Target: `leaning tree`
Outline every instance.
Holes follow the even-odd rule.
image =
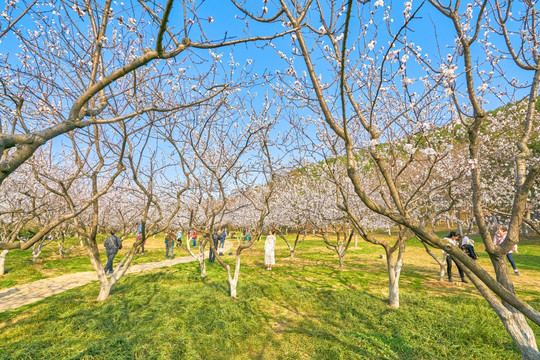
[[[268,16],[236,4],[246,17],[269,24],[279,15],[286,19],[284,25],[295,30],[291,38],[291,52],[280,49],[290,80],[276,88],[282,94],[297,93],[307,110],[315,112],[314,121],[321,119],[336,142],[344,149],[347,172],[356,196],[371,210],[410,230],[422,241],[431,246],[443,249],[460,263],[477,288],[499,317],[524,358],[535,359],[540,356],[533,331],[527,323],[526,317],[540,326],[540,313],[516,296],[504,256],[518,242],[530,189],[540,173],[540,164],[528,145],[535,122],[535,107],[540,76],[536,46],[537,12],[533,3],[495,2],[485,1],[469,4],[429,0],[430,10],[436,9],[455,29],[455,37],[447,44],[453,52],[447,56],[429,48],[433,41],[443,42],[443,38],[428,39],[429,43],[421,43],[426,32],[421,30],[423,38],[414,39],[414,34],[410,32],[422,19],[419,15],[427,5],[423,3],[413,8],[412,2],[406,2],[402,9],[386,7],[383,0],[365,4],[349,0],[340,3],[281,1],[268,11]],[[471,172],[472,203],[476,222],[496,272],[496,279],[456,247],[442,239],[411,211],[411,189],[402,186],[403,164],[395,163],[388,154],[400,149],[401,139],[424,133],[434,126],[445,126],[453,122],[465,124],[467,131],[466,142],[469,149],[468,168]],[[514,148],[516,175],[508,236],[501,246],[493,246],[482,206],[482,182],[478,146],[482,139],[480,128],[487,125],[486,101],[495,99],[499,93],[512,94],[518,90],[520,80],[514,79],[496,91],[490,86],[492,71],[481,73],[485,67],[492,67],[504,75],[508,74],[508,65],[531,72],[527,110],[519,120],[522,129]],[[377,201],[361,182],[364,171],[359,150],[375,165],[369,170],[377,173],[388,195],[384,202]],[[450,126],[446,138],[426,136],[429,141],[424,151],[434,163],[449,150],[443,147],[457,141]],[[500,49],[489,39],[500,34],[505,45]],[[409,184],[419,191],[426,183]],[[487,61],[475,62],[476,56]],[[463,66],[463,72],[457,72],[458,66]],[[505,61],[507,52],[512,61]]]

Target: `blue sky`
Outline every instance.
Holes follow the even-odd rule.
[[[213,41],[222,40],[226,34],[229,39],[243,38],[249,35],[271,35],[286,29],[280,22],[273,24],[261,24],[249,19],[247,28],[243,14],[227,1],[204,1],[198,3],[197,16],[208,38]],[[453,44],[454,35],[450,20],[445,18],[426,3],[418,13],[418,18],[413,21],[407,31],[408,39],[421,46],[424,52],[429,54],[433,61],[434,68],[438,68],[439,55],[444,60],[447,54],[454,52],[448,46]],[[252,60],[252,73],[261,74],[265,72],[272,73],[279,71],[283,73],[289,65],[277,54],[275,50],[263,42],[247,44],[242,44],[214,50],[214,52],[223,54],[222,61],[227,62],[229,58],[229,52],[234,56],[235,61],[242,65]],[[391,26],[394,32],[401,26],[402,20],[401,15],[404,6],[403,2],[388,3],[384,6],[392,6],[392,11],[395,15],[395,21]],[[182,9],[177,1],[170,19],[170,25],[179,29],[183,28]],[[290,35],[283,38],[273,40],[272,43],[286,54],[291,57],[292,42]],[[12,53],[10,58],[14,60],[12,52],[18,50],[12,37],[7,37],[0,45],[0,54]],[[324,82],[335,75],[326,72],[328,66],[316,54],[313,58],[318,71],[322,74]],[[509,66],[505,69],[508,76],[524,79],[526,75],[514,66]],[[378,45],[385,45],[389,39],[383,26],[379,31]],[[355,13],[351,22],[351,33],[358,33],[360,23]],[[263,1],[247,1],[250,7],[262,13]],[[199,40],[199,34],[195,23],[190,30],[189,35],[194,41]],[[304,67],[301,58],[297,56],[294,61],[296,71],[302,71]],[[261,94],[269,88],[261,85],[258,89],[251,89],[251,92],[257,91],[259,95],[258,99],[262,102]],[[476,61],[482,61],[485,54],[476,47],[475,56]],[[203,58],[209,58],[208,50],[192,50]],[[26,20],[18,24],[18,28],[29,28],[33,26]],[[288,125],[285,121],[277,127],[276,131],[286,131]],[[492,99],[487,109],[498,107],[502,104]],[[382,18],[382,7],[380,7],[374,19],[378,20]],[[411,11],[415,11],[422,2],[413,2]],[[312,19],[315,29],[320,25],[319,19]],[[409,77],[420,76],[414,73],[415,69],[411,67]],[[274,8],[270,2],[268,6],[270,12],[266,16],[271,15]],[[186,56],[180,55],[177,61],[181,62],[185,61]],[[458,72],[464,68],[461,60],[458,64]],[[500,44],[500,38],[491,40],[496,44]],[[519,90],[517,98],[523,97],[523,92]],[[131,15],[127,10],[123,15],[127,18]],[[116,4],[112,7],[119,9],[122,5]],[[310,116],[305,112],[300,115]],[[194,62],[191,66],[198,66]],[[249,34],[245,33],[249,28]]]

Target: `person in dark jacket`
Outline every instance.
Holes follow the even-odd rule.
[[[227,235],[226,230],[223,229],[219,234],[219,246],[222,250],[224,247],[225,242]]]
[[[115,235],[115,231],[111,231],[110,236],[105,239],[104,245],[106,249],[107,258],[107,262],[104,270],[106,275],[111,275],[113,272],[113,261],[118,251],[118,250],[122,248],[122,243],[120,239]]]
[[[460,266],[453,259],[451,255],[447,253],[443,250],[443,252],[445,255],[447,263],[447,268],[448,280],[449,282],[453,282],[452,277],[452,263],[453,261],[456,265],[458,269],[459,276],[461,277],[462,282],[466,283],[469,281],[467,281],[463,272]],[[448,236],[443,239],[447,241],[453,245],[459,247],[460,245],[458,241],[458,236],[456,232],[452,231]]]
[[[220,235],[214,230],[211,237],[215,251],[217,251],[219,239]],[[209,254],[209,262],[213,263],[215,260],[216,255],[215,254],[214,249],[213,251],[211,247],[210,249]]]

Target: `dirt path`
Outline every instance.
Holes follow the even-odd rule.
[[[44,279],[33,282],[20,285],[10,288],[0,290],[0,312],[11,310],[43,299],[50,296],[84,285],[90,282],[98,280],[97,275],[93,270],[88,272],[81,272],[63,275],[57,277]],[[191,256],[185,256],[169,260],[131,265],[126,274],[138,273],[149,270],[197,261],[197,259]],[[229,241],[225,242],[224,252],[227,252],[234,245]]]

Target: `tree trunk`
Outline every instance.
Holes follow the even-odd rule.
[[[439,263],[440,269],[439,277],[439,281],[444,281],[445,275],[446,275],[446,271],[445,267],[446,265],[446,260],[444,261]]]
[[[62,259],[64,259],[65,253],[64,255],[63,244],[64,243],[60,242],[58,243],[59,253],[59,254]]]
[[[508,304],[503,302],[505,312],[495,306],[490,301],[490,304],[501,320],[505,328],[518,348],[523,359],[540,359],[540,355],[533,330],[526,321],[524,315]],[[515,293],[514,286],[509,272],[509,268],[506,260],[506,256],[498,255],[490,255],[494,268],[498,282],[510,291]]]
[[[95,241],[87,240],[86,243],[89,257],[92,265],[97,274],[100,285],[100,292],[98,296],[97,301],[104,301],[109,297],[111,289],[113,284],[110,284],[104,271],[104,268],[99,257],[99,252]]]
[[[392,308],[399,308],[400,304],[399,293],[399,275],[396,276],[394,273],[394,269],[392,268],[393,269],[389,269],[389,306]]]
[[[528,236],[529,232],[529,228],[525,221],[526,220],[531,220],[531,213],[530,209],[527,209],[524,215],[524,220],[522,223],[522,230],[521,228],[522,233],[524,236]]]
[[[290,251],[290,258],[295,258],[295,248],[291,248],[289,249]]]
[[[501,302],[499,298],[483,283],[473,274],[469,273],[467,268],[464,269],[469,277],[477,287],[477,288],[499,317],[505,328],[518,348],[523,359],[530,360],[536,360],[540,359],[540,353],[538,350],[534,333],[522,313],[518,312],[515,308],[505,303]]]
[[[338,252],[339,262],[339,269],[340,271],[343,270],[344,266],[344,256],[345,254],[341,252]]]
[[[200,276],[202,277],[206,277],[206,265],[204,260],[204,256],[200,256],[199,258],[200,272]]]
[[[108,281],[105,276],[104,282],[101,278],[100,281],[100,292],[98,296],[97,301],[105,301],[110,295],[111,290],[114,283]]]
[[[389,306],[396,309],[400,307],[399,288],[399,284],[401,269],[401,263],[393,264],[393,254],[389,253],[391,254],[387,254],[387,261],[389,280]]]
[[[37,243],[39,244],[34,244],[32,247],[32,259],[33,263],[36,263],[42,251],[42,243]]]
[[[239,276],[241,260],[240,254],[238,253],[237,252],[236,258],[234,274],[234,277],[231,277],[230,268],[229,269],[228,273],[228,277],[230,289],[230,296],[233,298],[237,298],[237,287]]]
[[[423,243],[424,246],[426,251],[438,264],[440,268],[439,279],[439,281],[443,281],[446,273],[446,268],[445,270],[446,264],[446,260],[443,254],[443,260],[441,260],[431,251],[427,245],[428,244]]]
[[[400,307],[399,290],[399,282],[402,268],[403,264],[403,260],[405,248],[404,242],[401,242],[398,246],[398,255],[396,260],[394,263],[394,254],[391,247],[385,247],[385,250],[387,258],[387,264],[389,279],[389,306],[396,309]],[[400,238],[398,241],[402,241]]]
[[[4,251],[0,252],[0,275],[4,275],[5,273],[5,263],[6,257],[9,251],[10,250],[2,250]]]
[[[518,348],[523,359],[529,360],[536,360],[540,359],[540,353],[538,349],[534,333],[523,315],[513,308],[509,307],[510,316],[501,314],[496,310],[505,328]]]
[[[199,252],[198,257],[200,268],[200,276],[202,277],[206,277],[206,266],[205,261],[204,248],[202,244],[202,241],[200,241],[199,246]]]
[[[237,298],[237,280],[239,279],[236,279],[236,281],[233,279],[231,279],[230,281],[229,279],[230,293],[231,298]]]

